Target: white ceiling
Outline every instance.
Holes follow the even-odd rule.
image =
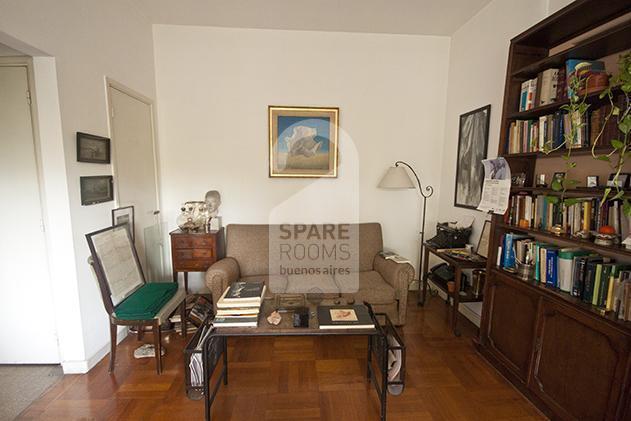
[[[492,0],[136,0],[132,3],[154,23],[252,28],[329,31],[409,34],[434,35],[450,35]]]

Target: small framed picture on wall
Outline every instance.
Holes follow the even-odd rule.
[[[108,164],[111,162],[110,155],[110,139],[105,137],[98,136],[80,132],[77,132],[76,137],[77,159],[78,162]]]
[[[134,210],[134,206],[127,206],[114,209],[111,211],[112,221],[112,226],[123,224],[127,225],[132,241],[133,243],[135,240],[135,231]]]

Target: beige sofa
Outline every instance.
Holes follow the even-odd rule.
[[[270,227],[272,232],[280,226],[260,225],[244,225],[236,224],[228,225],[226,231],[226,257],[212,265],[206,273],[206,282],[215,303],[229,284],[240,279],[264,280],[269,290],[288,293],[301,293],[313,286],[326,296],[341,296],[351,301],[370,303],[376,312],[386,312],[395,325],[404,325],[406,317],[407,295],[409,284],[414,276],[414,268],[408,264],[398,264],[385,259],[378,254],[383,248],[381,225],[377,223],[346,224],[358,239],[353,270],[357,272],[346,274],[327,275],[319,274],[280,274],[276,265],[270,269]],[[343,286],[352,278],[359,288],[352,288],[353,292]],[[296,227],[287,225],[282,227]]]

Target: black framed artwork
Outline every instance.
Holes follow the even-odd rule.
[[[110,153],[110,139],[105,137],[98,136],[80,132],[77,132],[76,136],[77,162],[96,163],[109,164],[111,160]]]
[[[83,206],[101,203],[113,200],[113,176],[108,175],[106,176],[84,176],[80,177],[80,183],[81,203]]]
[[[134,206],[127,206],[125,207],[121,207],[114,209],[113,208],[111,212],[112,222],[112,226],[120,225],[125,224],[129,231],[133,243],[135,240],[135,229]]]
[[[484,177],[484,168],[481,161],[487,157],[489,129],[491,105],[488,105],[460,115],[459,126],[458,149],[457,155],[455,185],[454,206],[472,209],[476,209],[480,202]]]

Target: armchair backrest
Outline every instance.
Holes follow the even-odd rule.
[[[126,224],[122,224],[86,234],[86,236],[92,257],[92,263],[99,285],[105,307],[108,313],[112,314],[117,305],[143,285],[146,283],[139,261],[137,253],[130,236]]]
[[[241,276],[256,276],[277,274],[277,267],[270,268],[269,253],[270,227],[274,227],[273,232],[278,232],[277,226],[262,224],[257,225],[251,224],[229,224],[226,229],[226,255],[237,260],[240,268]],[[349,224],[349,232],[358,233],[358,242],[350,241],[350,252],[358,257],[358,271],[366,271],[373,270],[373,262],[375,257],[383,248],[382,232],[380,223],[361,223],[359,224]],[[286,225],[286,227],[293,227],[293,225]]]

